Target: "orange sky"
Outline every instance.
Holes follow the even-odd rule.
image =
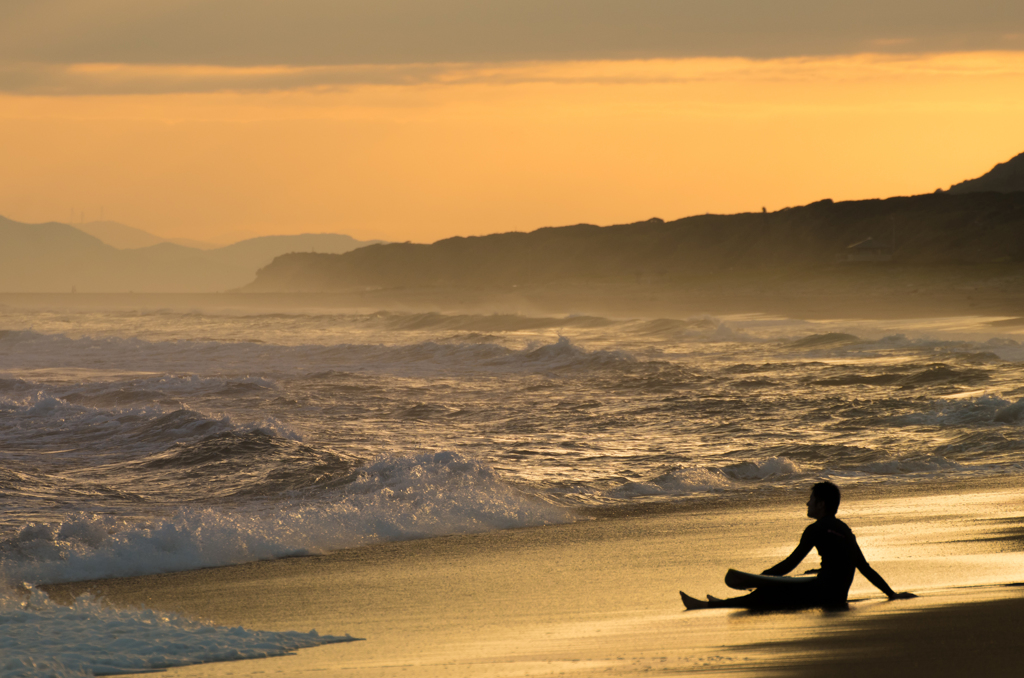
[[[13,58],[0,52],[8,69],[0,79],[0,215],[26,222],[112,219],[163,236],[227,242],[257,235],[335,231],[361,238],[430,242],[441,238],[585,222],[602,224],[785,207],[827,198],[842,200],[922,193],[979,175],[1024,150],[1024,50],[768,57],[695,56],[621,59],[557,59],[448,63],[321,63],[294,65],[59,62]]]

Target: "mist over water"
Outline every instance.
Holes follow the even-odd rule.
[[[564,522],[647,503],[694,503],[716,497],[785,491],[826,476],[842,484],[907,482],[1024,473],[1024,348],[1014,327],[997,328],[978,318],[906,323],[855,321],[809,322],[750,316],[646,320],[505,315],[290,313],[6,309],[0,337],[0,487],[7,506],[0,521],[0,575],[8,582],[48,583],[173,571],[322,552],[382,541]]]

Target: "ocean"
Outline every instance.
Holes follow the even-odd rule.
[[[328,552],[381,542],[589,520],[604,516],[802,492],[820,478],[846,487],[869,484],[886,486],[1024,475],[1024,326],[985,318],[805,321],[754,315],[668,319],[379,312],[348,313],[327,309],[130,309],[112,308],[0,307],[0,626],[22,630],[0,642],[0,676],[106,673],[267,654],[352,638],[248,631],[218,635],[217,627],[143,610],[114,610],[85,597],[68,608],[51,602],[37,585],[172,572]],[[155,650],[140,641],[102,650],[114,623],[130,628],[160,629]],[[72,619],[81,636],[54,650],[46,639],[60,636]],[[180,649],[196,634],[220,640],[196,650]]]

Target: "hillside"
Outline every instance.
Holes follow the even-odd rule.
[[[962,182],[951,187],[948,192],[959,194],[977,192],[1017,192],[1024,191],[1024,152],[1006,162],[998,164],[989,172],[978,178]]]
[[[206,250],[165,242],[133,249],[118,249],[72,226],[58,223],[26,224],[0,217],[0,292],[68,292],[73,289],[80,292],[219,292],[239,287],[251,281],[255,271],[280,255],[291,252],[322,252],[343,253],[367,244],[341,234],[311,234],[254,238],[221,248]],[[99,229],[99,234],[119,238],[125,245],[146,242],[145,232],[116,225],[108,229]]]
[[[828,270],[864,264],[838,262],[856,251],[849,247],[871,238],[879,247],[879,256],[893,265],[921,266],[999,264],[1024,265],[1024,193],[976,193],[954,194],[948,192],[920,196],[834,203],[828,200],[776,212],[696,216],[669,222],[658,220],[606,227],[583,224],[524,233],[509,233],[467,238],[452,238],[428,245],[392,244],[371,246],[339,255],[289,254],[260,270],[254,282],[243,289],[256,292],[320,292],[378,288],[429,287],[489,287],[534,286],[576,282],[676,284],[752,271]]]

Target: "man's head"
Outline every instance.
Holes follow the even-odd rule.
[[[828,481],[824,481],[816,484],[812,487],[811,496],[808,503],[809,511],[808,516],[816,518],[834,516],[838,510],[841,498],[841,494],[839,488],[833,483]],[[811,515],[812,510],[819,515]],[[812,504],[818,505],[812,508]]]

